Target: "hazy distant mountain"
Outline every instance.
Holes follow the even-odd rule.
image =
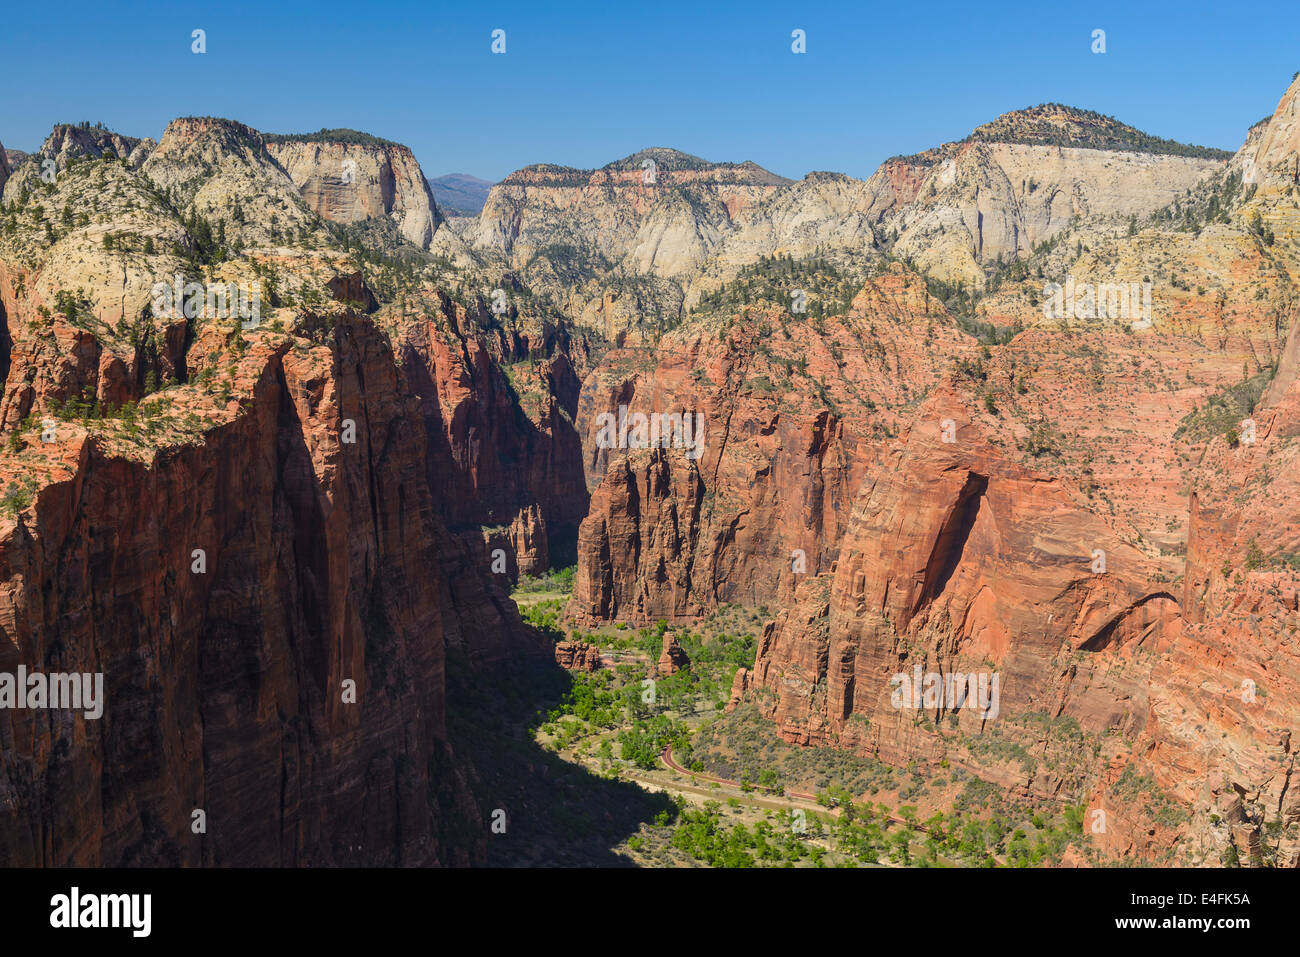
[[[437,205],[446,212],[474,216],[480,213],[493,183],[468,174],[454,173],[429,180]]]

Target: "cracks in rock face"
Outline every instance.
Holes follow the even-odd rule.
[[[1143,597],[1119,613],[1079,646],[1079,651],[1096,652],[1102,651],[1114,643],[1120,625],[1126,622],[1138,609],[1151,602],[1160,599],[1168,600],[1177,606],[1179,601],[1167,592],[1156,592]],[[1145,640],[1145,633],[1138,641]]]
[[[968,539],[977,519],[981,502],[987,490],[988,477],[969,471],[965,481],[940,531],[926,567],[923,587],[912,610],[913,617],[941,595],[960,562]]]

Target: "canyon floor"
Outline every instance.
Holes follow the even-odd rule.
[[[578,770],[604,781],[633,783],[650,795],[670,797],[670,806],[641,805],[653,818],[625,821],[636,828],[608,849],[637,866],[819,867],[894,866],[1047,866],[1096,854],[1083,830],[1083,808],[1011,798],[964,771],[925,776],[915,767],[896,769],[879,761],[795,746],[781,740],[753,706],[725,707],[738,663],[750,661],[763,617],[740,608],[726,608],[704,620],[697,629],[603,627],[570,630],[568,639],[598,650],[600,665],[593,671],[573,671],[557,705],[538,709],[522,730],[546,753],[565,763],[556,773],[571,778]],[[565,624],[561,612],[569,597],[562,576],[523,582],[513,595],[525,617],[545,630]],[[660,674],[661,649],[673,643],[694,653],[692,662],[669,676]],[[493,859],[504,867],[516,863],[503,840]],[[568,843],[567,834],[551,834],[548,846]]]

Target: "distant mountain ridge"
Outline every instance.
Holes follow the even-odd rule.
[[[1047,103],[1005,113],[977,127],[965,138],[950,144],[906,156],[897,156],[890,159],[916,163],[933,162],[943,158],[951,147],[977,142],[1049,146],[1142,153],[1222,160],[1232,158],[1233,151],[1191,144],[1154,136],[1102,113],[1055,103]]]
[[[1099,112],[1053,103],[1049,103],[1005,114],[975,129],[966,141],[983,141],[1037,145],[1054,145],[1227,160],[1233,155],[1233,151],[1183,143],[1151,135]]]
[[[791,185],[794,181],[771,172],[752,161],[736,162],[715,162],[671,148],[649,147],[594,169],[588,169],[552,163],[529,164],[510,174],[499,185],[524,182],[545,182],[551,186],[590,184],[614,181],[631,182],[625,174],[640,172],[644,174],[654,169],[656,178],[659,172],[676,174],[677,181],[699,183],[707,181],[762,187]]]
[[[468,216],[476,216],[482,209],[493,183],[468,174],[460,173],[453,173],[428,180],[438,206],[443,210]]]

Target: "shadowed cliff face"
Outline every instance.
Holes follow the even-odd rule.
[[[247,413],[208,434],[202,446],[159,453],[151,464],[105,455],[91,439],[77,439],[67,478],[42,489],[33,510],[6,524],[0,544],[2,591],[0,667],[104,673],[107,705],[101,721],[41,711],[3,711],[3,863],[8,864],[415,864],[468,862],[482,853],[478,813],[446,730],[444,672],[449,648],[479,666],[536,648],[509,601],[485,578],[486,557],[464,554],[435,513],[419,413],[384,338],[366,319],[341,319],[328,345],[259,354]],[[355,444],[339,442],[343,419],[358,422]],[[193,810],[206,812],[207,834],[191,833]],[[206,571],[195,574],[193,550],[203,549]],[[348,681],[355,682],[355,704],[346,701]]]
[[[448,724],[448,661],[471,683],[510,663],[551,661],[551,647],[521,623],[502,574],[493,574],[476,500],[542,535],[548,520],[575,523],[586,502],[577,458],[547,451],[577,437],[561,415],[527,415],[506,387],[502,365],[539,352],[538,392],[571,409],[578,391],[566,341],[530,342],[503,326],[476,328],[434,295],[411,317],[384,310],[269,156],[255,131],[225,121],[177,121],[145,170],[119,160],[69,156],[43,201],[92,209],[98,219],[46,235],[34,220],[0,249],[0,308],[6,321],[4,500],[0,512],[0,672],[103,674],[102,718],[67,710],[0,708],[0,865],[409,865],[474,863],[487,859],[488,815],[507,795],[531,793],[531,767],[494,759],[499,743],[479,735],[458,742]],[[157,311],[150,288],[178,273],[200,283],[251,282],[263,296],[260,323]],[[461,411],[456,380],[466,368],[502,392],[476,419]],[[285,257],[258,205],[279,200],[304,249]],[[107,243],[103,218],[144,232]],[[484,446],[512,457],[478,476]],[[239,259],[215,244],[221,235],[256,249]],[[573,499],[559,479],[571,459]],[[497,793],[482,791],[481,768]]]
[[[439,490],[438,501],[445,522],[454,531],[506,546],[511,577],[571,564],[576,529],[587,509],[587,491],[581,471],[579,438],[572,424],[579,384],[569,357],[573,345],[563,330],[543,329],[532,335],[478,328],[476,317],[444,300],[436,316],[401,322],[402,367],[418,399],[428,442],[431,486]]]
[[[0,298],[0,401],[3,401],[3,382],[7,381],[11,358],[12,342],[9,332],[8,322],[4,304]]]

